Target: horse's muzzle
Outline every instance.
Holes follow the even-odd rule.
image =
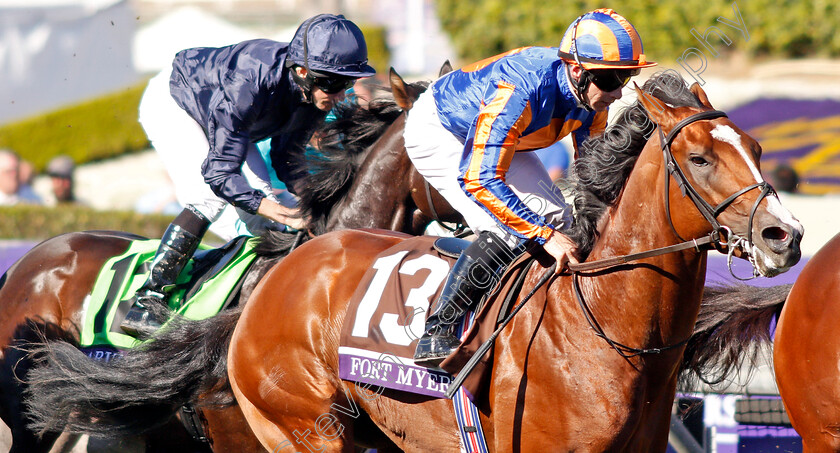
[[[801,255],[800,243],[805,230],[802,226],[786,209],[784,215],[775,215],[769,212],[758,215],[754,226],[753,237],[753,252],[756,266],[761,275],[771,277],[783,273],[799,262]]]

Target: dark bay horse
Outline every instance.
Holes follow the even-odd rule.
[[[686,339],[691,336],[703,289],[707,251],[698,247],[596,270],[555,276],[516,316],[496,340],[488,397],[480,402],[480,417],[492,452],[566,451],[665,451],[678,368]],[[338,334],[355,286],[383,250],[407,238],[397,233],[369,230],[346,230],[320,236],[299,247],[265,275],[245,306],[230,339],[227,368],[234,395],[254,432],[267,450],[347,452],[356,444],[373,445],[385,451],[459,451],[459,444],[451,402],[387,391],[377,396],[338,377]],[[689,91],[680,77],[666,73],[647,81],[637,100],[576,162],[576,221],[570,233],[591,261],[670,246],[688,239],[708,237],[719,220],[735,236],[749,239],[718,245],[722,248],[734,247],[765,276],[783,272],[798,261],[801,228],[762,181],[759,171],[759,145],[712,106],[697,83]],[[166,372],[165,357],[131,353],[140,365],[122,360],[122,375],[110,384],[98,370],[72,357],[74,348],[51,342],[43,366],[33,372],[33,406],[41,423],[95,430],[118,425],[145,406],[118,393],[121,381],[142,384],[148,375]],[[177,342],[186,357],[202,349],[227,344],[228,339],[207,335],[194,343],[178,341],[178,328],[162,334],[155,342]],[[74,398],[81,381],[94,375],[98,394],[111,399]],[[532,269],[521,292],[526,294],[545,270]],[[711,221],[701,214],[702,202],[716,206]],[[180,388],[170,399],[192,393],[196,389]],[[668,161],[677,182],[669,184]],[[609,341],[592,333],[595,325]]]
[[[804,453],[840,452],[840,336],[837,332],[840,325],[840,245],[839,233],[823,246],[805,265],[793,285],[781,285],[768,288],[756,288],[743,285],[716,289],[705,301],[700,313],[705,322],[699,323],[693,346],[695,353],[686,355],[684,370],[688,377],[696,377],[698,372],[703,379],[719,381],[752,357],[754,343],[772,343],[774,371],[780,394],[792,425],[802,438]],[[774,338],[770,336],[771,321],[779,314]]]
[[[396,101],[374,101],[370,110],[352,108],[321,130],[321,158],[307,163],[308,176],[299,191],[302,210],[310,220],[310,231],[314,234],[351,227],[376,227],[419,234],[431,218],[419,212],[412,198],[419,190],[409,185],[408,174],[415,173],[401,143],[403,112],[424,89],[425,84],[407,84],[394,72],[392,78]],[[25,382],[30,364],[25,353],[29,343],[37,339],[32,322],[48,327],[46,335],[78,340],[76,328],[80,321],[83,304],[103,263],[126,250],[130,240],[140,237],[118,232],[82,232],[63,235],[45,241],[35,247],[10,268],[0,279],[0,396],[0,416],[13,432],[12,452],[47,452],[57,434],[45,433],[42,438],[28,429],[21,396],[26,388]],[[202,415],[216,451],[257,451],[261,449],[235,406],[222,410],[205,410]],[[247,279],[241,299],[245,300],[262,274],[282,256],[290,241],[281,235],[268,235],[262,249],[263,254],[254,265]],[[194,446],[192,439],[175,423],[161,432],[147,436],[150,451],[187,451]],[[192,370],[201,374],[207,370]]]

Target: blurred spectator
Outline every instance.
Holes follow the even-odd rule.
[[[556,183],[561,179],[565,178],[566,171],[570,163],[570,156],[566,146],[559,141],[548,147],[535,151],[548,173],[552,181]]]
[[[789,165],[783,164],[779,164],[771,171],[769,181],[774,188],[778,191],[793,193],[798,192],[799,177],[795,169]]]
[[[33,188],[33,184],[35,173],[34,165],[29,161],[21,158],[19,165],[19,173],[18,178],[20,182],[19,193],[23,197],[29,199],[40,199],[40,196],[37,195]]]
[[[34,180],[35,172],[34,165],[29,161],[24,159],[20,159],[19,166],[19,179],[22,186],[26,185],[31,186]]]
[[[46,169],[46,173],[51,179],[52,190],[56,204],[77,204],[79,203],[74,194],[74,178],[75,162],[71,157],[64,155],[60,155],[53,158],[48,164]]]
[[[20,169],[20,158],[18,154],[12,151],[4,149],[0,149],[0,205],[9,206],[19,204],[40,204],[42,200],[30,191],[26,192],[21,192]]]

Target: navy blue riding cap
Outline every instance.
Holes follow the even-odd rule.
[[[322,14],[304,21],[296,32],[289,46],[287,59],[310,70],[335,74],[347,77],[367,77],[375,74],[375,69],[368,65],[368,57],[366,43],[362,32],[357,25],[341,15]]]

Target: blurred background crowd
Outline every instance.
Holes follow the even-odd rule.
[[[136,104],[149,76],[170,65],[174,53],[187,47],[225,45],[260,37],[288,41],[302,18],[321,12],[340,12],[361,25],[369,43],[371,60],[380,75],[368,84],[387,86],[386,72],[391,65],[408,79],[432,79],[444,60],[465,64],[522,45],[557,45],[562,29],[581,12],[603,5],[585,1],[566,2],[561,9],[530,1],[367,0],[0,0],[0,114],[0,204],[80,205],[99,210],[118,210],[169,215],[178,211],[171,184],[136,121]],[[791,209],[806,223],[805,253],[812,252],[828,238],[833,223],[821,205],[832,203],[840,188],[840,130],[840,61],[835,61],[840,45],[834,35],[836,16],[830,3],[783,5],[769,1],[734,2],[689,0],[666,6],[620,0],[608,5],[632,20],[643,38],[647,55],[661,63],[655,70],[676,69],[690,82],[700,81],[716,107],[727,110],[734,121],[758,139],[765,149],[761,169],[778,190],[791,194]],[[561,177],[570,162],[568,142],[540,153],[553,176]],[[619,104],[629,104],[634,97],[630,86]]]
[[[321,12],[342,13],[362,26],[377,77],[358,89],[363,93],[387,84],[387,70],[392,66],[409,80],[432,80],[445,59],[456,67],[523,45],[557,46],[562,30],[580,13],[603,4],[577,0],[553,8],[534,1],[365,0],[0,0],[0,141],[0,205],[23,203],[172,216],[179,209],[169,180],[137,121],[137,103],[149,77],[171,64],[172,56],[181,49],[198,46],[220,46],[260,37],[287,42],[302,19]],[[638,83],[657,70],[674,69],[690,82],[700,82],[717,108],[726,110],[733,120],[763,144],[762,172],[783,195],[783,201],[807,226],[803,250],[810,255],[835,233],[834,205],[840,192],[840,70],[840,43],[836,38],[836,5],[825,3],[782,4],[767,0],[745,2],[688,0],[667,5],[618,0],[608,5],[632,20],[642,36],[646,54],[661,65],[643,72]],[[553,177],[562,177],[570,161],[569,141],[539,153]],[[627,87],[611,113],[634,101],[633,87]],[[6,231],[0,237],[32,239],[32,231]]]

